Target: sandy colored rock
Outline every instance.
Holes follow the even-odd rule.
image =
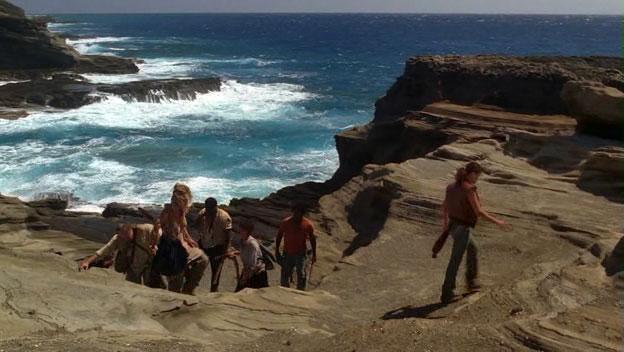
[[[589,81],[570,81],[565,83],[561,93],[561,97],[569,113],[578,118],[580,131],[585,131],[589,133],[597,134],[613,138],[621,139],[624,117],[624,93],[617,88],[606,86],[602,83]]]

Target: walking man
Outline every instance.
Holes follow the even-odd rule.
[[[276,239],[276,258],[281,258],[281,286],[286,287],[290,287],[289,283],[294,269],[296,270],[298,290],[305,290],[307,280],[305,270],[307,243],[309,240],[312,250],[311,264],[316,263],[316,239],[312,223],[304,216],[308,208],[303,203],[297,203],[292,208],[292,215],[286,218],[281,222]],[[280,246],[283,238],[284,242],[284,249],[282,256],[280,252]]]
[[[481,166],[475,162],[470,162],[464,167],[458,169],[455,182],[447,186],[443,209],[443,221],[444,231],[448,230],[450,235],[453,239],[453,246],[442,289],[441,302],[445,304],[453,301],[455,297],[454,291],[456,283],[456,278],[458,270],[465,252],[466,254],[466,283],[469,291],[475,291],[480,289],[478,278],[478,266],[477,247],[473,237],[472,232],[477,223],[478,218],[482,217],[494,223],[503,229],[511,228],[507,223],[493,216],[483,209],[477,191],[476,183],[482,172]]]
[[[211,292],[217,292],[219,284],[222,265],[231,243],[232,219],[225,210],[218,208],[217,200],[211,197],[205,200],[205,208],[200,211],[197,221],[200,233],[200,245],[210,260],[211,272]]]

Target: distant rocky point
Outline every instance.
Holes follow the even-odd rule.
[[[22,9],[4,0],[0,0],[0,79],[0,108],[0,119],[16,119],[28,116],[30,112],[51,109],[72,109],[103,100],[103,93],[117,95],[128,101],[153,102],[157,103],[167,100],[194,100],[197,95],[220,89],[221,83],[220,79],[215,77],[181,80],[170,79],[158,80],[149,80],[109,85],[92,83],[80,75],[87,73],[110,74],[129,74],[138,73],[137,60],[106,55],[82,55],[65,42],[65,38],[48,30],[47,23],[55,20],[49,16],[26,17]]]

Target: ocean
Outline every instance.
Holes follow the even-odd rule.
[[[188,183],[199,201],[212,195],[222,202],[241,197],[262,197],[282,187],[306,181],[321,181],[331,177],[338,164],[333,138],[336,133],[352,125],[366,123],[372,118],[375,102],[402,72],[405,60],[412,55],[435,54],[587,55],[621,56],[621,18],[617,16],[545,16],[385,14],[190,14],[112,15],[55,15],[62,22],[49,24],[51,30],[72,35],[70,43],[83,53],[133,57],[144,60],[137,75],[86,75],[91,81],[109,83],[158,78],[190,78],[218,76],[225,80],[221,91],[202,95],[195,101],[170,101],[162,103],[126,102],[112,95],[101,102],[74,110],[35,114],[17,121],[0,121],[0,192],[28,199],[39,192],[70,192],[97,208],[114,201],[127,202],[162,203],[168,199],[171,187],[177,180]]]

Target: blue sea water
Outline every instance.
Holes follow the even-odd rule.
[[[198,199],[211,195],[225,202],[234,197],[261,197],[284,186],[304,181],[329,179],[338,164],[332,135],[349,126],[371,120],[375,102],[402,72],[404,62],[409,56],[424,54],[602,55],[620,56],[621,17],[617,16],[556,16],[316,14],[162,14],[158,15],[56,15],[63,23],[50,24],[51,30],[83,37],[68,41],[83,53],[119,55],[144,59],[140,73],[131,75],[87,75],[90,80],[98,82],[119,82],[155,78],[189,78],[219,76],[225,80],[222,91],[201,95],[196,101],[171,101],[163,103],[125,102],[111,95],[104,101],[75,110],[36,114],[17,121],[0,121],[0,191],[28,198],[37,192],[68,191],[93,204],[101,205],[112,201],[135,202],[164,202],[175,181],[188,182]]]

